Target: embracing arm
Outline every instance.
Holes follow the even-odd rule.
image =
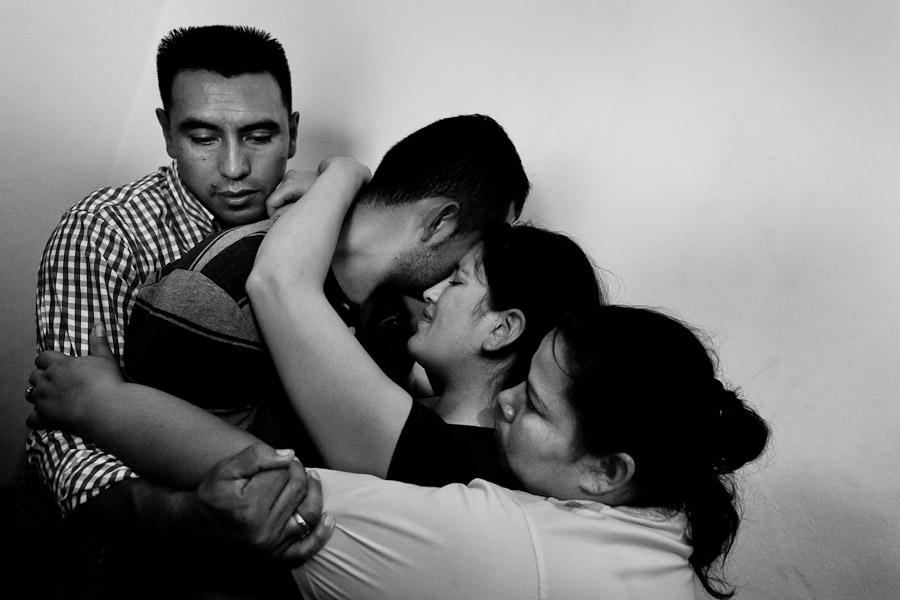
[[[386,476],[395,447],[411,408],[412,398],[384,374],[352,335],[326,299],[323,289],[345,215],[358,191],[368,178],[368,169],[349,159],[331,159],[325,166],[312,189],[278,219],[263,241],[246,287],[255,314],[288,396],[326,462],[331,468]]]
[[[119,484],[102,493],[95,505],[114,511],[114,532],[120,535],[133,536],[151,532],[157,538],[170,544],[174,551],[201,551],[208,555],[233,556],[236,552],[248,558],[258,557],[294,565],[302,564],[322,548],[331,536],[334,521],[322,513],[322,493],[318,478],[309,476],[290,450],[275,450],[261,443],[252,445],[215,465],[195,491],[173,490],[141,478]],[[306,525],[302,526],[292,515],[300,513]]]
[[[43,352],[35,360],[37,367],[30,380],[36,387],[30,398],[36,409],[26,422],[33,428],[53,427],[75,432],[118,457],[140,474],[161,483],[182,489],[195,489],[215,464],[259,441],[255,437],[196,406],[153,388],[125,382],[100,328],[95,328],[90,338],[91,356],[76,358],[53,352]]]
[[[437,488],[423,487],[351,473],[318,470],[321,479],[324,507],[338,522],[333,537],[324,550],[302,568],[294,572],[304,598],[350,599],[438,598],[459,599],[477,598],[512,599],[537,598],[541,588],[533,539],[523,511],[504,490],[480,480],[466,486],[458,484]]]
[[[142,478],[116,484],[83,507],[82,516],[105,512],[103,523],[114,524],[118,533],[149,531],[174,544],[211,550],[248,548],[262,555],[295,564],[302,562],[321,548],[330,535],[332,521],[321,519],[321,493],[317,482],[308,483],[305,471],[291,450],[275,450],[259,442],[254,437],[195,406],[148,387],[124,382],[101,328],[94,328],[90,336],[91,356],[76,358],[56,352],[41,352],[29,380],[35,387],[29,398],[36,410],[27,418],[28,426],[71,428],[119,456],[156,483]],[[301,512],[311,530],[309,534],[290,517],[293,511]],[[160,483],[182,489],[169,489]]]

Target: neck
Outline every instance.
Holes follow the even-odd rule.
[[[366,206],[354,205],[344,222],[340,232],[331,266],[340,287],[352,302],[363,305],[369,301],[375,290],[387,280],[393,257],[397,251],[392,243],[400,238],[391,226],[390,211],[377,209]]]
[[[477,359],[459,369],[453,374],[444,379],[440,394],[433,406],[434,411],[445,421],[454,424],[494,428],[494,408],[497,394],[501,391],[498,374],[498,365],[494,362]]]

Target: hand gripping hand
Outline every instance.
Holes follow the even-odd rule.
[[[252,446],[218,464],[196,491],[197,512],[208,529],[225,542],[251,549],[271,559],[294,566],[302,564],[322,548],[333,533],[334,520],[330,515],[323,515],[321,485],[317,477],[309,475],[290,450],[275,450],[261,443]]]

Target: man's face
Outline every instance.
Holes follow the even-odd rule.
[[[448,237],[433,245],[416,245],[395,258],[393,267],[387,281],[388,285],[406,295],[420,299],[424,291],[446,278],[452,273],[460,259],[480,240],[480,235],[472,233]]]
[[[455,234],[455,221],[448,229],[449,235],[444,235],[425,243],[413,241],[407,249],[396,256],[386,282],[389,287],[412,299],[409,304],[412,314],[418,314],[424,307],[424,302],[418,300],[426,290],[449,276],[456,267],[457,263],[481,240],[482,234],[474,232]],[[511,222],[515,220],[514,204],[510,203],[506,222]]]
[[[275,79],[268,73],[243,74],[230,79],[206,70],[184,70],[175,75],[172,88],[172,104],[168,112],[158,108],[157,116],[163,131],[169,156],[177,160],[180,177],[185,186],[214,216],[221,225],[229,227],[250,223],[266,218],[265,201],[283,177],[287,161],[296,152],[297,113],[290,115],[281,98],[281,91]]]

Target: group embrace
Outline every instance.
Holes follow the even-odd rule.
[[[316,172],[284,171],[296,147],[297,126],[284,51],[270,36],[250,28],[208,27],[174,31],[159,45],[158,62],[163,108],[157,112],[173,164],[124,189],[102,190],[71,209],[51,238],[41,264],[38,315],[42,349],[30,380],[29,459],[66,512],[108,522],[125,512],[137,526],[119,537],[158,551],[138,555],[169,596],[348,598],[694,598],[695,582],[718,599],[733,594],[721,568],[741,522],[733,473],[762,454],[770,432],[764,420],[718,377],[715,358],[696,331],[660,310],[608,303],[601,274],[577,243],[564,234],[518,221],[531,185],[505,129],[484,114],[440,118],[389,148],[374,173],[351,157],[325,158]]]

